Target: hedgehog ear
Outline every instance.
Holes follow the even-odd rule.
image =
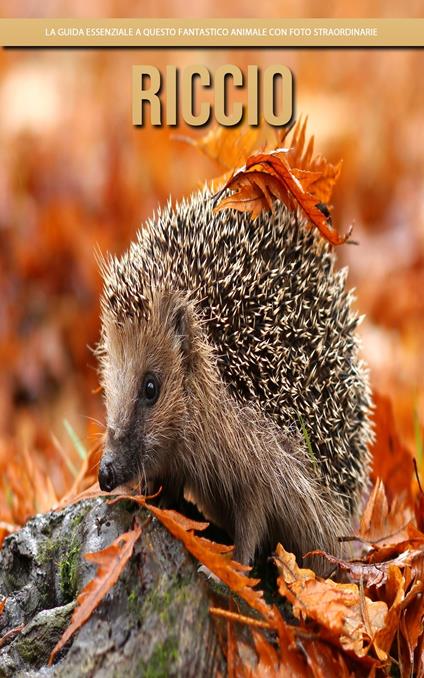
[[[184,358],[187,362],[189,360],[191,345],[191,317],[188,305],[184,304],[177,307],[173,319],[174,329],[179,341],[181,350]]]

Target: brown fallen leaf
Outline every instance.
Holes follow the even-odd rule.
[[[305,557],[318,555],[323,557],[344,571],[349,573],[352,580],[357,582],[361,581],[366,587],[383,585],[387,578],[387,563],[375,564],[364,562],[359,560],[351,561],[347,561],[336,557],[321,550],[316,550],[305,554]]]
[[[405,579],[405,575],[399,568],[394,565],[390,565],[388,569],[387,580],[384,585],[384,591],[378,593],[389,607],[384,623],[380,628],[376,630],[373,636],[373,643],[377,656],[383,661],[387,660],[396,633],[398,629],[400,616],[402,609],[401,604],[405,597],[405,592],[407,585]]]
[[[369,563],[383,563],[391,560],[401,569],[407,566],[414,570],[415,573],[423,574],[424,540],[424,535],[414,527],[413,523],[409,523],[401,533],[402,540],[398,540],[399,533],[395,533],[393,536],[372,544],[372,549],[366,554],[366,561]],[[389,538],[393,538],[392,543]]]
[[[366,506],[361,517],[358,533],[358,536],[363,540],[374,544],[379,543],[382,545],[386,543],[394,544],[398,541],[404,541],[407,536],[407,527],[413,516],[412,510],[400,505],[396,499],[390,507],[386,496],[384,482],[379,478],[375,484]]]
[[[314,678],[349,678],[353,675],[347,666],[341,652],[336,648],[322,641],[313,639],[303,639],[302,642],[305,652],[306,659],[309,667]],[[367,666],[366,675],[369,676],[369,666]]]
[[[0,637],[0,648],[4,647],[6,645],[12,641],[15,637],[21,633],[25,626],[25,624],[21,624],[6,632],[3,636]]]
[[[396,427],[392,402],[390,398],[374,390],[373,397],[375,408],[373,416],[375,431],[375,440],[371,449],[372,459],[372,470],[371,477],[373,481],[383,480],[388,501],[393,502],[396,497],[404,496],[406,501],[409,505],[413,504],[412,486],[413,466],[413,460],[411,452],[401,440]]]
[[[283,639],[279,638],[279,646],[275,646],[259,632],[252,630],[252,635],[256,652],[258,659],[257,664],[253,669],[243,664],[242,669],[247,678],[303,678],[308,675],[308,669],[306,660],[304,654],[295,641],[295,636],[290,634]]]
[[[278,654],[274,647],[266,640],[262,634],[253,630],[252,635],[256,652],[258,657],[258,663],[255,669],[255,676],[266,678],[281,675],[281,668]]]
[[[415,654],[424,632],[424,595],[423,593],[424,583],[420,581],[419,585],[415,585],[405,598],[401,605],[402,611],[399,626],[400,635],[403,640],[406,647],[406,652],[403,658],[403,671],[402,675],[414,675],[414,670],[416,661]]]
[[[135,543],[141,534],[141,527],[137,526],[135,529],[121,535],[109,546],[101,551],[85,554],[85,559],[97,565],[98,569],[94,578],[88,583],[77,597],[76,606],[72,616],[70,624],[50,654],[49,667],[53,664],[55,657],[73,635],[90,617],[93,612],[117,581],[126,564],[132,555]]]
[[[328,638],[338,642],[344,650],[351,651],[359,657],[363,657],[367,654],[375,634],[384,627],[388,609],[386,603],[382,601],[375,602],[365,596],[361,596],[361,592],[357,585],[337,583],[331,580],[323,580],[317,577],[312,571],[299,568],[297,572],[287,568],[288,554],[279,543],[276,553],[275,562],[280,575],[277,582],[280,594],[287,598],[293,604],[293,614],[302,621],[309,619],[316,621],[321,625],[323,631],[327,632]]]

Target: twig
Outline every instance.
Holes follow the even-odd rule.
[[[210,613],[216,616],[225,618],[229,620],[236,621],[247,625],[254,626],[260,628],[265,628],[269,629],[273,627],[267,622],[255,619],[250,617],[226,610],[219,608],[212,607],[208,609]]]
[[[22,631],[25,625],[26,624],[22,624],[18,626],[11,629],[0,638],[0,648],[9,643],[16,636]]]

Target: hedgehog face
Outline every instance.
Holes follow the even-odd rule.
[[[107,430],[105,450],[100,464],[99,481],[102,489],[110,491],[119,485],[139,477],[144,490],[147,483],[165,477],[177,464],[179,444],[183,438],[184,423],[187,419],[187,399],[184,386],[186,366],[185,354],[187,306],[182,297],[162,292],[150,300],[148,319],[119,325],[115,323],[105,324],[103,346],[104,356],[102,369],[107,411]]]

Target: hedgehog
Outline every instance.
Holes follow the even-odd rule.
[[[170,201],[141,227],[135,240],[119,259],[109,254],[100,263],[104,282],[101,304],[102,329],[98,350],[107,421],[105,443],[99,470],[99,485],[106,492],[137,478],[144,489],[161,486],[164,505],[177,506],[183,496],[190,496],[208,519],[226,531],[234,544],[234,557],[247,565],[260,553],[271,552],[279,541],[300,561],[306,553],[318,549],[341,555],[341,538],[351,531],[368,485],[371,401],[367,368],[359,356],[360,347],[356,329],[361,317],[352,309],[353,291],[346,290],[346,268],[337,271],[334,250],[298,211],[277,202],[272,210],[253,220],[248,214],[232,210],[215,211],[212,192],[206,187],[175,205]]]

